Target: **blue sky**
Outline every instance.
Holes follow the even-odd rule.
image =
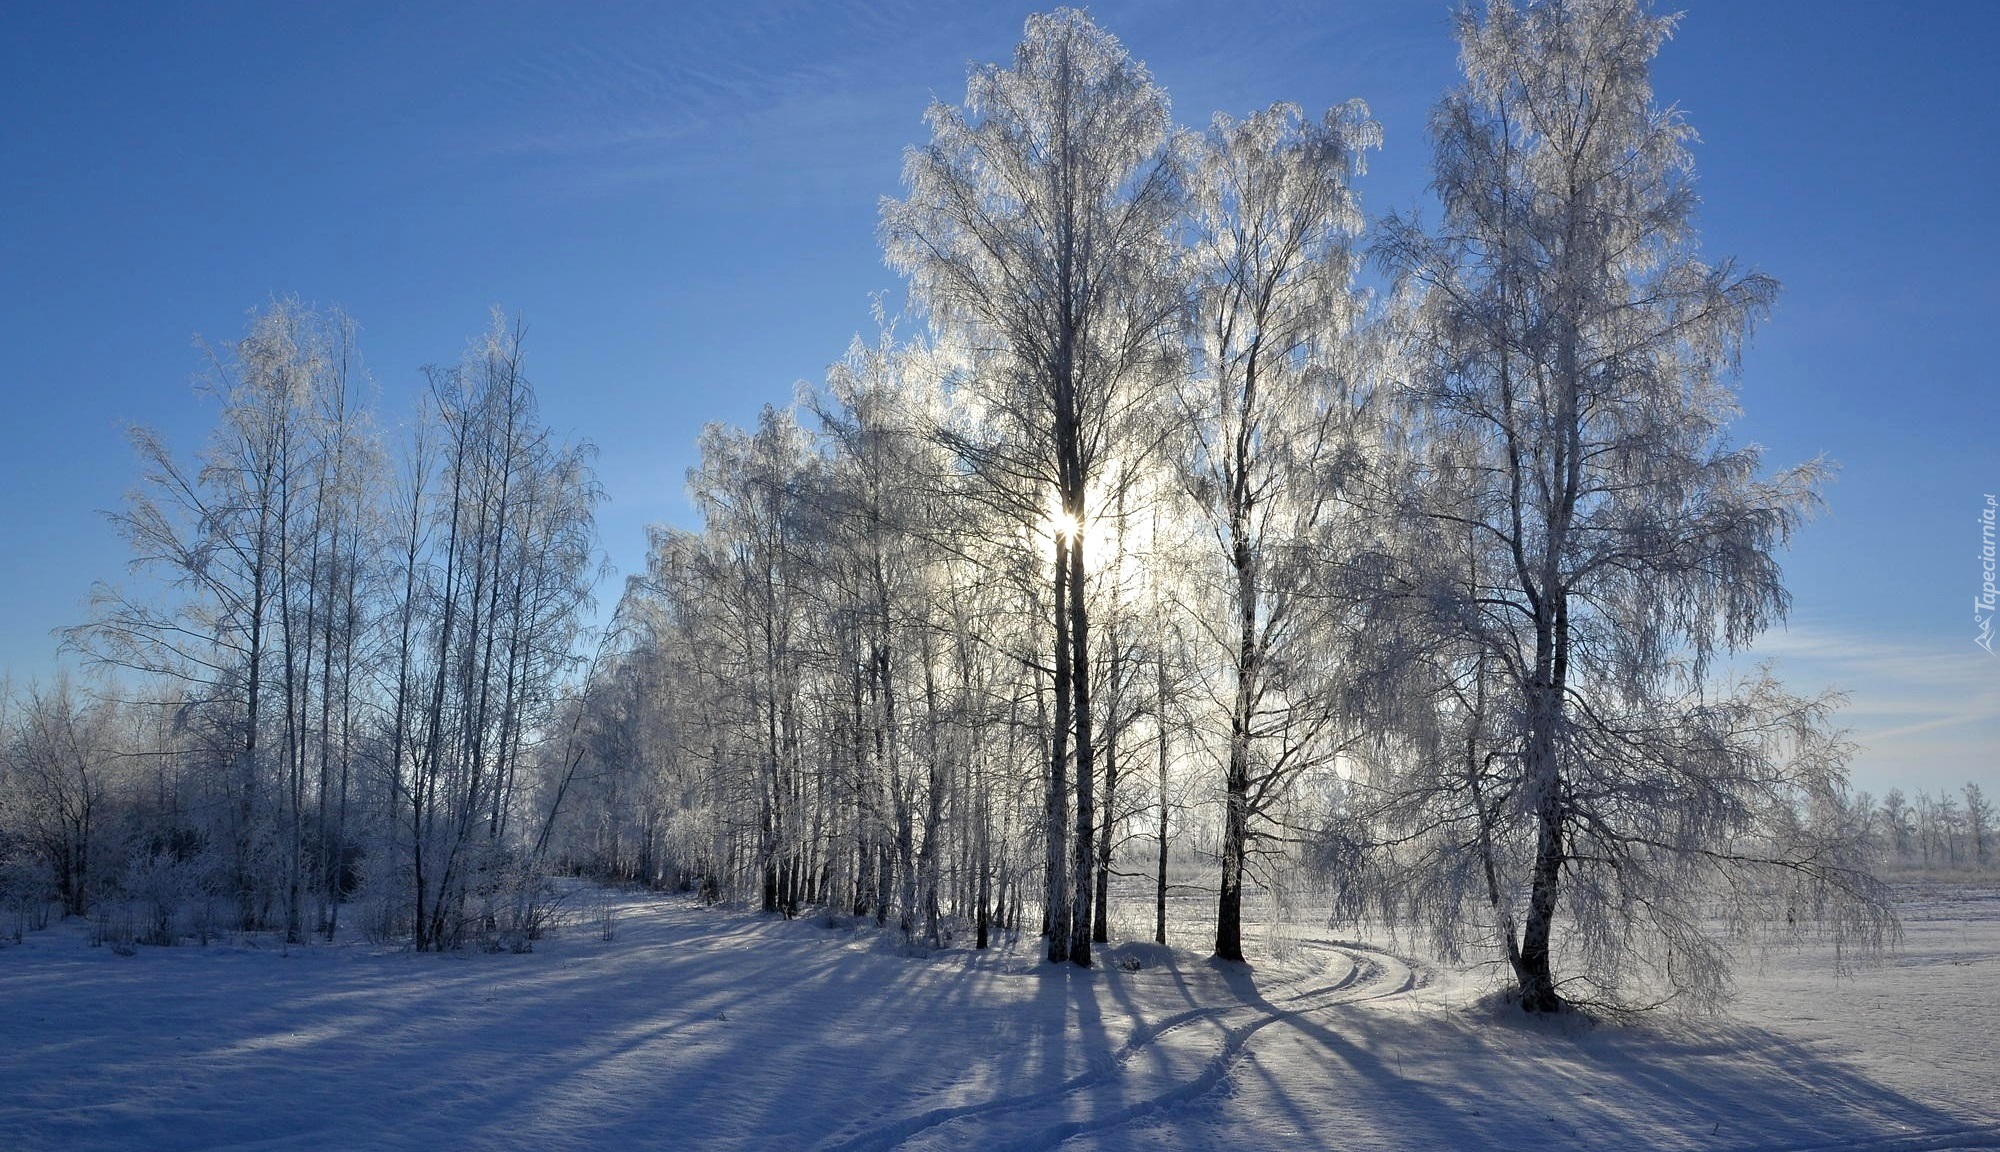
[[[26,679],[54,668],[52,629],[80,621],[91,580],[122,577],[125,552],[101,518],[137,476],[121,429],[149,424],[192,451],[214,417],[189,391],[201,361],[192,337],[234,338],[249,311],[281,293],[347,309],[389,419],[402,418],[422,364],[452,362],[495,304],[527,317],[531,373],[553,424],[600,447],[604,545],[622,573],[640,568],[645,523],[691,519],[682,481],[702,422],[746,422],[832,361],[869,321],[869,294],[898,289],[874,242],[877,198],[898,192],[901,148],[922,138],[926,101],[961,98],[967,60],[1005,60],[1032,5],[747,2],[735,4],[51,4],[10,6],[0,68],[0,346],[6,353],[0,447],[0,668]],[[2000,487],[2000,398],[1985,338],[2000,313],[1994,67],[2000,5],[1688,1],[1681,30],[1655,67],[1656,93],[1684,107],[1698,131],[1705,246],[1780,277],[1787,292],[1745,359],[1739,438],[1767,444],[1773,464],[1827,454],[1842,465],[1829,505],[1789,557],[1793,623],[1761,644],[1796,686],[1848,690],[1862,787],[1938,788],[1976,777],[2000,794],[2000,662],[1972,645],[1980,502]],[[1291,99],[1313,110],[1357,96],[1370,102],[1387,135],[1361,188],[1368,213],[1427,208],[1425,114],[1456,73],[1446,4],[1422,1],[1094,4],[1091,9],[1167,86],[1184,123]]]

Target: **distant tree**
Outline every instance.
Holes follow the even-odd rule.
[[[871,906],[886,921],[893,900],[906,941],[912,939],[920,919],[918,844],[934,853],[933,829],[919,829],[917,776],[905,766],[912,750],[901,727],[913,697],[922,698],[924,660],[917,640],[927,615],[923,601],[930,566],[922,533],[926,489],[934,488],[942,470],[921,468],[917,461],[927,446],[920,414],[923,388],[909,367],[916,350],[896,345],[890,332],[873,348],[857,342],[833,368],[815,410],[830,459],[815,494],[828,548],[820,566],[828,612],[839,620],[832,643],[854,670],[849,715],[841,717],[850,734],[849,785],[854,803],[856,912]]]
[[[1968,782],[1963,787],[1964,811],[1971,858],[1976,866],[1985,867],[1992,861],[1992,838],[1995,815],[1992,803],[1984,797],[1983,791],[1976,782]]]
[[[1960,861],[1960,844],[1963,837],[1965,814],[1960,810],[1957,799],[1948,791],[1941,789],[1932,805],[1934,821],[1934,836],[1940,853],[1947,865],[1956,868]]]
[[[398,619],[399,668],[392,773],[397,782],[410,909],[418,950],[454,948],[476,924],[468,910],[475,894],[490,895],[507,870],[518,777],[531,735],[547,729],[559,679],[581,661],[573,652],[596,575],[594,508],[602,496],[591,470],[589,445],[562,443],[539,419],[535,393],[525,373],[522,327],[498,317],[460,365],[430,372],[437,449],[414,469],[406,522],[404,600]]]
[[[212,742],[222,794],[208,833],[227,847],[241,926],[258,927],[268,879],[280,887],[288,927],[297,935],[304,853],[303,789],[307,738],[302,726],[312,670],[303,663],[318,617],[295,611],[318,575],[299,549],[315,501],[315,405],[335,386],[345,391],[344,367],[352,357],[352,325],[336,312],[322,314],[287,298],[255,316],[244,339],[223,347],[207,346],[211,366],[201,391],[221,404],[220,418],[194,469],[181,464],[158,434],[140,427],[130,434],[145,471],[143,483],[109,519],[133,549],[133,571],[156,577],[180,596],[164,603],[101,583],[93,588],[93,621],[66,633],[66,641],[95,661],[141,673],[149,683],[189,685],[186,711]],[[282,876],[266,877],[261,859],[274,839],[287,865]],[[285,830],[267,838],[261,825],[268,811],[284,814]]]
[[[1649,64],[1674,25],[1633,0],[1554,0],[1521,8],[1500,0],[1457,18],[1465,80],[1434,112],[1435,183],[1444,214],[1435,232],[1402,218],[1385,226],[1378,251],[1405,290],[1421,293],[1413,334],[1412,422],[1426,450],[1426,553],[1475,559],[1436,569],[1435,601],[1487,686],[1477,793],[1502,940],[1525,1009],[1545,1013],[1575,999],[1616,999],[1633,966],[1651,960],[1678,995],[1710,996],[1726,976],[1726,954],[1695,895],[1716,877],[1763,897],[1736,906],[1826,918],[1845,940],[1879,944],[1892,916],[1856,842],[1828,830],[1844,789],[1843,746],[1828,729],[1828,702],[1796,698],[1762,675],[1719,691],[1709,675],[1712,652],[1748,645],[1788,604],[1775,556],[1813,507],[1825,467],[1817,462],[1763,479],[1759,452],[1726,441],[1736,402],[1728,378],[1743,340],[1777,293],[1772,279],[1696,258],[1689,128],[1678,110],[1653,103]]]
[[[1893,863],[1910,856],[1914,835],[1913,816],[1910,805],[1901,789],[1892,788],[1883,797],[1880,804],[1881,834],[1884,850]]]
[[[715,595],[716,638],[724,643],[714,654],[747,689],[740,700],[738,744],[745,763],[754,764],[754,821],[759,833],[754,856],[760,871],[763,908],[796,915],[804,860],[799,831],[806,814],[798,808],[799,790],[806,785],[804,599],[810,580],[808,534],[817,532],[808,473],[813,466],[809,442],[793,411],[765,407],[753,434],[713,424],[702,433],[700,466],[689,473],[690,487],[717,547],[700,553],[699,570]]]
[[[1926,790],[1919,789],[1912,803],[1912,818],[1914,826],[1914,838],[1919,856],[1924,867],[1928,868],[1933,864],[1934,856],[1943,854],[1939,834],[1939,810],[1937,800]]]
[[[112,739],[112,705],[84,700],[64,677],[47,689],[30,688],[12,718],[11,730],[0,734],[7,767],[8,802],[5,821],[8,831],[22,839],[49,867],[64,914],[82,916],[90,910],[99,890],[114,881],[105,868],[117,752]]]
[[[341,904],[365,887],[378,932],[411,932],[419,949],[443,948],[525,924],[541,856],[515,822],[529,804],[519,779],[553,734],[595,577],[594,507],[600,498],[586,444],[563,444],[540,421],[522,366],[522,329],[499,318],[459,366],[430,372],[431,388],[391,483],[390,462],[375,429],[351,320],[286,298],[255,314],[241,340],[210,346],[200,393],[217,404],[216,424],[197,454],[184,461],[154,432],[134,430],[143,478],[110,521],[132,548],[135,582],[93,588],[93,620],[64,634],[88,660],[139,674],[112,699],[64,707],[116,732],[100,741],[116,773],[70,757],[90,783],[91,841],[126,863],[122,873],[84,858],[80,893],[120,891],[148,907],[150,941],[210,930],[213,898],[231,903],[241,930],[281,929],[289,941],[339,933]],[[12,818],[0,813],[0,856],[13,851]]]

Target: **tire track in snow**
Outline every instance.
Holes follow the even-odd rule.
[[[1364,945],[1326,941],[1302,941],[1307,944],[1325,947],[1350,958],[1358,975],[1351,981],[1285,998],[1292,1001],[1310,999],[1307,1003],[1266,1015],[1227,1032],[1223,1050],[1208,1061],[1194,1081],[1100,1117],[1058,1124],[1041,1130],[1028,1137],[992,1145],[996,1149],[1027,1151],[1050,1148],[1079,1136],[1108,1131],[1170,1107],[1191,1103],[1221,1085],[1246,1050],[1250,1038],[1267,1026],[1321,1009],[1383,999],[1410,991],[1428,982],[1429,973],[1411,961]],[[1362,984],[1344,994],[1352,984]]]
[[[1039,1127],[1027,1135],[1010,1139],[977,1141],[980,1147],[996,1149],[1046,1149],[1078,1135],[1111,1129],[1158,1110],[1198,1098],[1219,1085],[1245,1050],[1250,1037],[1268,1025],[1319,1009],[1389,997],[1417,988],[1425,975],[1409,961],[1364,945],[1311,939],[1300,943],[1325,949],[1348,961],[1347,971],[1334,981],[1262,1002],[1263,1014],[1225,1031],[1223,1045],[1192,1080],[1100,1116]],[[1103,1063],[1050,1089],[957,1106],[934,1109],[885,1124],[824,1147],[830,1152],[874,1152],[895,1148],[920,1135],[957,1122],[995,1114],[1030,1112],[1104,1083],[1126,1070],[1133,1058],[1157,1045],[1161,1039],[1198,1022],[1259,1010],[1260,1004],[1240,1002],[1184,1010],[1140,1030]]]

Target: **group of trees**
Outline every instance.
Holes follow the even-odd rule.
[[[1080,11],[1033,16],[1011,65],[974,67],[963,106],[935,105],[880,229],[923,330],[856,342],[823,381],[748,429],[707,428],[689,481],[701,529],[658,528],[583,676],[579,626],[594,578],[589,456],[539,425],[515,330],[498,322],[457,367],[435,371],[409,430],[385,437],[360,399],[350,323],[283,302],[213,361],[221,426],[192,466],[141,431],[145,483],[114,521],[170,595],[162,603],[104,588],[75,646],[138,677],[138,699],[88,701],[65,685],[24,695],[8,716],[0,836],[9,893],[35,878],[73,913],[113,888],[169,914],[180,891],[239,927],[334,933],[343,903],[364,894],[377,928],[434,949],[533,920],[534,879],[553,867],[700,889],[707,897],[891,920],[911,942],[1039,931],[1050,960],[1088,965],[1110,933],[1114,877],[1150,882],[1153,936],[1167,940],[1171,862],[1207,861],[1217,956],[1243,958],[1246,899],[1308,885],[1339,910],[1417,925],[1445,952],[1475,949],[1506,963],[1526,1008],[1716,993],[1742,930],[1817,924],[1866,947],[1894,928],[1869,855],[1985,860],[1992,816],[1982,800],[1851,800],[1832,704],[1726,668],[1787,606],[1775,556],[1816,505],[1821,463],[1767,475],[1758,451],[1728,442],[1737,354],[1777,291],[1766,276],[1698,258],[1687,123],[1652,99],[1649,64],[1674,25],[1631,0],[1498,1],[1458,17],[1465,76],[1432,117],[1439,219],[1365,220],[1356,188],[1381,132],[1358,101],[1314,119],[1290,104],[1183,130],[1151,75]]]
[[[124,687],[92,700],[62,681],[15,704],[0,765],[0,853],[12,857],[10,894],[52,886],[70,914],[111,895],[149,900],[145,935],[169,940],[179,931],[280,929],[289,940],[336,933],[342,903],[367,886],[378,931],[410,934],[419,948],[444,948],[520,917],[525,868],[511,822],[531,806],[529,761],[565,674],[596,575],[592,510],[599,497],[585,447],[560,443],[539,421],[522,365],[521,333],[498,320],[458,366],[430,371],[420,413],[394,438],[378,428],[367,405],[349,320],[283,300],[255,317],[247,337],[211,353],[203,391],[220,407],[220,421],[199,455],[185,462],[148,429],[132,433],[145,475],[112,522],[131,544],[142,591],[98,585],[92,621],[69,631],[67,642],[96,663],[119,669]]]
[[[1725,676],[1725,661],[1785,612],[1776,555],[1816,505],[1820,462],[1767,476],[1758,451],[1728,442],[1737,352],[1777,291],[1769,277],[1697,257],[1688,125],[1652,99],[1648,66],[1674,24],[1629,0],[1550,0],[1461,14],[1464,78],[1433,115],[1439,221],[1364,221],[1355,186],[1380,132],[1358,102],[1314,119],[1287,104],[1192,132],[1174,126],[1165,93],[1113,38],[1075,10],[1031,17],[1011,66],[973,67],[963,106],[933,105],[930,142],[907,153],[904,197],[883,202],[881,237],[925,330],[855,345],[822,385],[745,431],[710,428],[691,482],[704,528],[657,534],[648,573],[627,585],[616,637],[570,718],[578,737],[556,852],[573,867],[698,886],[713,896],[865,915],[936,943],[959,924],[983,947],[995,925],[1041,931],[1051,960],[1090,964],[1114,874],[1151,877],[1155,936],[1165,939],[1169,856],[1190,843],[1213,853],[1216,955],[1242,958],[1245,889],[1315,883],[1340,907],[1420,924],[1447,951],[1472,944],[1507,962],[1525,1006],[1716,993],[1739,930],[1814,923],[1867,947],[1894,928],[1844,781],[1847,748],[1829,722],[1834,701],[1793,696],[1763,671]],[[1369,256],[1388,279],[1380,300],[1358,286]]]
[[[1912,798],[1897,789],[1891,789],[1878,800],[1864,791],[1853,802],[1853,817],[1859,830],[1874,844],[1878,858],[1890,867],[1951,868],[1987,868],[2000,859],[2000,844],[1996,844],[1996,811],[1977,783],[1967,782],[1956,796],[1944,789],[1935,794],[1920,789]]]

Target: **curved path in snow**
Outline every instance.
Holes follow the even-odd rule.
[[[1248,999],[1190,1009],[1141,1026],[1109,1059],[1051,1089],[916,1113],[822,1145],[831,1152],[876,1152],[909,1146],[1036,1150],[1050,1148],[1076,1136],[1110,1130],[1166,1108],[1191,1102],[1218,1087],[1245,1055],[1250,1038],[1271,1024],[1328,1008],[1399,995],[1427,983],[1430,973],[1415,961],[1355,942],[1310,939],[1301,943],[1327,953],[1322,982],[1270,999],[1250,989]]]

